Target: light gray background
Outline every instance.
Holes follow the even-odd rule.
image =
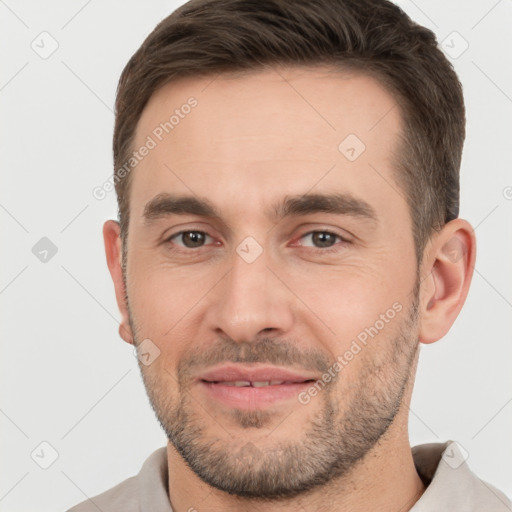
[[[132,349],[117,336],[118,313],[104,255],[101,233],[102,222],[116,213],[114,192],[101,202],[92,197],[92,188],[103,183],[112,172],[111,149],[115,87],[123,66],[157,22],[182,2],[102,1],[21,2],[0,0],[1,73],[0,78],[2,186],[0,190],[0,220],[4,239],[0,255],[1,365],[0,445],[2,456],[0,479],[0,511],[60,511],[102,491],[137,473],[146,456],[166,441],[148,403]],[[403,0],[399,3],[414,20],[433,30],[449,51],[465,90],[468,123],[462,170],[461,213],[476,229],[478,252],[474,278],[467,302],[449,335],[433,345],[423,346],[410,415],[411,444],[457,439],[469,454],[468,462],[475,473],[512,496],[512,325],[512,187],[511,158],[512,69],[512,4],[510,0],[447,1],[441,0]],[[59,251],[42,263],[31,250],[42,237],[48,237]],[[42,469],[30,456],[42,463],[50,462],[51,452],[39,443],[49,442],[59,454],[49,469]],[[30,45],[42,52],[51,50],[52,38],[59,44],[57,50],[44,60]],[[465,39],[470,46],[460,56]]]

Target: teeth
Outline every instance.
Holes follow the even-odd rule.
[[[276,385],[280,385],[284,383],[284,381],[276,380],[272,380],[270,381],[256,381],[252,382],[252,386],[255,387],[271,386]]]
[[[227,381],[219,382],[217,383],[225,386],[244,387],[250,387],[248,386],[256,387],[260,387],[278,385],[289,382],[277,380],[272,380],[270,381]]]
[[[253,381],[252,384],[253,387],[262,387],[267,386],[269,385],[269,381]]]
[[[218,381],[220,382],[216,382],[216,384],[220,384],[225,386],[242,387],[247,387],[251,385],[250,381]]]
[[[234,386],[239,387],[249,386],[251,385],[250,381],[235,381],[233,384]]]

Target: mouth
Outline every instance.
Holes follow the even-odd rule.
[[[202,374],[198,377],[197,382],[209,399],[228,407],[246,410],[260,409],[285,400],[296,399],[299,393],[319,378],[310,372],[297,372],[284,368],[265,366],[249,366],[238,364],[231,364],[216,368]]]
[[[274,380],[268,381],[247,381],[243,380],[237,381],[211,381],[203,380],[203,382],[227,386],[242,387],[261,387],[283,385],[296,384],[304,382],[313,382],[308,380],[299,382]]]

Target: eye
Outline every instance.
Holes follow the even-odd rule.
[[[189,230],[191,231],[182,231],[171,236],[167,241],[176,244],[176,245],[190,249],[199,248],[203,246],[206,243],[207,239],[214,240],[207,233],[200,231]]]
[[[313,231],[303,235],[299,240],[309,240],[310,244],[301,242],[300,246],[311,247],[322,249],[330,249],[334,247],[334,250],[336,250],[337,241],[341,242],[340,246],[344,243],[348,243],[350,242],[337,234],[329,231]]]

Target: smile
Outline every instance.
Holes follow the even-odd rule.
[[[265,408],[278,403],[293,400],[297,401],[298,394],[319,378],[317,374],[313,372],[280,367],[257,364],[248,365],[229,363],[208,370],[197,377],[196,383],[206,397],[209,405],[220,405],[231,409],[252,410]]]

